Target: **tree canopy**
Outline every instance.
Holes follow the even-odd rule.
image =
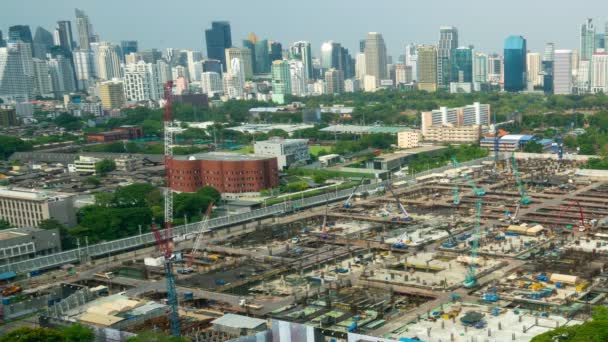
[[[68,327],[56,329],[42,328],[20,327],[0,336],[0,342],[93,342],[95,338],[94,332],[90,329],[79,324],[73,324]]]
[[[31,151],[33,148],[32,144],[23,140],[22,139],[10,136],[0,135],[0,158],[6,160],[12,154],[15,152],[27,151]]]
[[[601,342],[608,341],[608,307],[604,306],[598,306],[594,308],[592,319],[580,325],[567,326],[563,326],[539,335],[533,338],[530,342],[553,342],[557,341],[562,342]]]

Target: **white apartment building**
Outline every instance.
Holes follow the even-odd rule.
[[[572,75],[573,65],[573,55],[572,50],[555,50],[554,57],[554,94],[559,95],[565,95],[572,94],[573,86],[573,79]]]
[[[302,97],[308,94],[307,87],[308,79],[306,73],[305,67],[303,62],[299,60],[289,60],[291,90],[293,95]]]
[[[491,121],[490,117],[491,113],[489,104],[482,104],[477,102],[467,106],[452,108],[444,107],[428,112],[423,112],[421,117],[422,121],[422,135],[426,138],[428,129],[432,126],[450,126],[455,127],[475,125],[479,125],[484,126],[489,125]]]
[[[12,226],[20,228],[33,227],[37,227],[41,221],[52,218],[69,227],[76,226],[76,213],[74,207],[74,195],[70,194],[23,189],[0,187],[0,218],[9,222]]]
[[[96,51],[97,76],[102,80],[111,80],[115,78],[119,78],[122,76],[121,67],[119,47],[110,43],[106,42],[100,42],[96,47],[94,51]]]
[[[128,64],[124,66],[124,71],[125,75],[124,80],[126,98],[130,101],[134,101],[138,102],[151,100],[156,101],[160,100],[164,96],[163,83],[161,80],[154,64],[141,61],[136,64]]]
[[[407,130],[398,132],[397,136],[398,148],[411,148],[418,147],[421,139],[422,135],[420,130]]]
[[[201,85],[202,93],[206,94],[210,97],[212,97],[216,94],[220,94],[223,93],[223,86],[222,79],[220,74],[216,72],[203,72],[201,75]]]
[[[445,143],[443,142],[456,143],[474,143],[479,142],[481,135],[481,126],[478,125],[464,126],[442,125],[444,126],[432,126],[427,129],[423,139],[426,141],[438,142]]]
[[[269,156],[277,158],[278,168],[282,170],[294,163],[299,162],[307,162],[310,158],[310,152],[308,144],[308,139],[285,139],[276,137],[265,141],[259,141],[254,144],[254,154],[261,156]]]
[[[596,53],[592,56],[591,65],[591,92],[596,93],[602,92],[606,94],[608,91],[608,53]]]

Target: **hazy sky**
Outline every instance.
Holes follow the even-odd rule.
[[[162,48],[171,47],[204,50],[204,30],[214,20],[229,20],[231,24],[233,44],[239,46],[249,32],[255,32],[258,36],[281,42],[285,46],[294,41],[307,40],[311,42],[316,56],[322,41],[330,40],[340,42],[354,54],[358,49],[358,41],[366,36],[367,31],[376,31],[383,34],[389,53],[395,58],[402,54],[406,43],[411,42],[432,44],[438,40],[439,25],[452,25],[459,28],[459,45],[473,45],[479,50],[487,52],[501,52],[504,38],[511,34],[521,34],[527,39],[529,50],[542,51],[545,42],[554,41],[557,48],[578,48],[580,24],[589,16],[594,17],[597,32],[603,32],[608,15],[608,0],[501,0],[280,0],[175,0],[171,1],[149,0],[2,0],[0,6],[0,29],[6,34],[9,25],[29,24],[34,32],[38,25],[52,30],[57,20],[74,20],[74,7],[81,8],[88,14],[96,32],[104,40],[116,42],[129,39],[138,40],[141,48],[157,47]]]

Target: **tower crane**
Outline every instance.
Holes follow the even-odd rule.
[[[464,173],[463,172],[463,176],[465,179],[469,184],[475,193],[476,196],[483,196],[486,194],[484,189],[476,186],[471,178],[468,174]],[[452,161],[453,165],[454,168],[458,168],[461,166],[455,157],[452,157]]]
[[[164,240],[154,226],[151,227],[160,249],[164,254],[165,275],[167,284],[167,297],[170,308],[169,318],[171,330],[171,334],[176,337],[181,336],[179,316],[176,287],[173,275],[172,252],[173,226],[172,228],[173,209],[172,172],[173,150],[173,135],[174,125],[172,109],[173,95],[173,81],[168,81],[164,86],[164,97],[165,101],[163,114],[164,142],[164,158],[165,180],[166,190],[164,194],[164,203],[165,232]]]
[[[196,239],[192,249],[190,255],[188,262],[188,266],[189,270],[192,266],[193,262],[195,256],[198,252],[202,243],[204,234],[208,231],[209,220],[213,207],[213,200],[207,208],[205,215],[203,219],[200,224],[201,227],[196,237]]]
[[[519,191],[521,204],[522,204],[526,205],[531,203],[531,200],[528,195],[525,189],[521,180],[520,175],[517,168],[517,161],[514,154],[513,153],[511,157],[513,173],[517,183]]]
[[[478,256],[478,252],[480,235],[481,218],[482,202],[482,198],[478,197],[476,204],[476,212],[475,219],[473,236],[473,240],[471,248],[471,258],[468,272],[462,285],[466,288],[472,288],[477,285],[476,274],[476,264]]]
[[[457,174],[456,177],[454,179],[453,198],[453,203],[454,205],[458,205],[460,204],[459,191],[459,183],[458,185],[459,178]]]

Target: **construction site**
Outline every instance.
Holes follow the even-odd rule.
[[[268,319],[314,327],[323,337],[346,341],[350,333],[391,340],[456,341],[523,341],[560,326],[578,324],[590,318],[592,305],[605,304],[608,291],[608,235],[605,214],[608,204],[608,179],[576,176],[577,161],[560,158],[533,159],[503,154],[463,166],[454,158],[449,167],[422,175],[360,184],[348,191],[348,196],[329,198],[303,210],[286,210],[296,203],[285,203],[283,212],[211,230],[212,205],[192,234],[175,234],[169,218],[162,229],[152,226],[156,243],[146,243],[144,247],[50,270],[38,281],[27,279],[28,290],[21,293],[18,302],[31,301],[45,293],[54,298],[43,316],[47,325],[79,322],[102,329],[115,329],[127,334],[160,329],[168,334],[199,340],[225,341],[257,330]],[[171,146],[171,112],[165,112],[165,146]],[[173,217],[171,190],[165,193],[165,218]],[[229,326],[221,317],[234,313],[243,318]],[[8,301],[3,313],[17,314]],[[171,151],[166,151],[165,167],[171,164]]]

